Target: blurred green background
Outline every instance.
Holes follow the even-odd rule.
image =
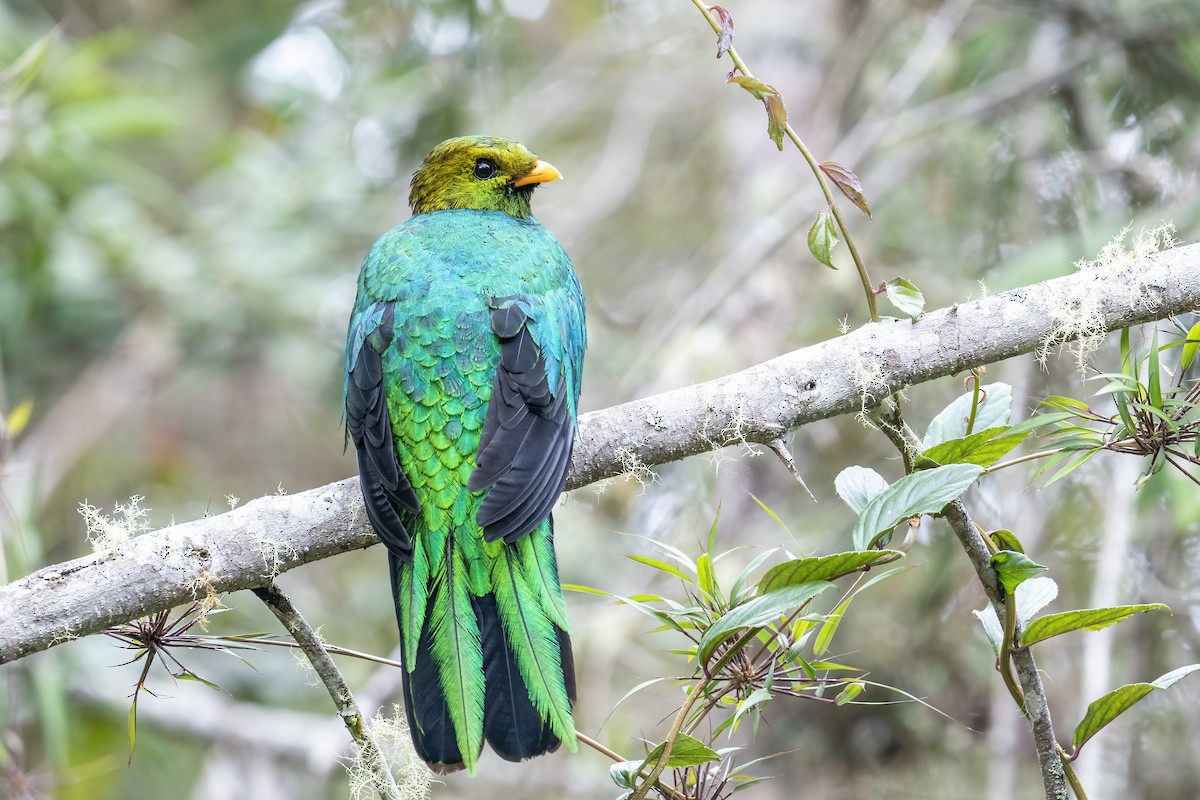
[[[230,499],[311,488],[353,474],[339,424],[343,336],[359,262],[374,238],[406,217],[407,179],[424,154],[446,136],[480,132],[520,139],[567,177],[539,192],[534,211],[571,252],[587,294],[590,332],[584,411],[720,376],[866,321],[854,269],[825,270],[807,254],[806,229],[823,202],[799,154],[774,148],[759,103],[725,82],[711,30],[687,0],[487,0],[258,2],[159,0],[0,1],[0,410],[32,402],[31,422],[0,451],[0,583],[89,551],[77,507],[146,498],[152,528],[223,511]],[[1200,239],[1200,7],[1192,0],[1059,0],[1004,3],[730,0],[739,49],[757,75],[782,91],[794,126],[819,158],[845,162],[861,176],[875,218],[850,221],[874,277],[915,280],[931,308],[1064,274],[1122,229],[1172,221],[1183,241]],[[141,702],[136,758],[126,767],[126,699],[139,670],[107,639],[93,636],[0,668],[0,795],[24,798],[330,798],[346,796],[346,736],[323,692],[281,651],[250,653],[256,672],[221,654],[198,654],[187,664],[229,694],[155,673]],[[1032,740],[1000,682],[972,611],[984,597],[947,528],[930,523],[908,559],[916,568],[860,597],[835,646],[840,656],[943,710],[952,721],[916,704],[835,708],[776,700],[755,740],[739,733],[746,759],[787,750],[757,770],[778,778],[740,797],[1040,798]],[[1063,590],[1052,608],[1165,601],[1175,615],[1138,618],[1108,632],[1057,641],[1038,654],[1063,740],[1096,695],[1200,659],[1200,502],[1194,485],[1168,471],[1135,493],[1138,464],[1103,457],[1045,491],[1016,469],[987,480],[968,500],[983,525],[1016,530]],[[809,425],[790,439],[815,504],[773,457],[735,450],[656,469],[651,483],[620,479],[574,491],[557,512],[562,579],[623,594],[676,587],[621,554],[648,550],[633,532],[695,551],[720,506],[719,547],[750,546],[724,562],[731,573],[766,547],[809,553],[846,549],[852,514],[833,494],[833,475],[849,464],[870,464],[893,480],[902,470],[885,438],[848,417]],[[657,686],[612,709],[641,680],[691,671],[663,650],[680,645],[634,610],[571,594],[580,685],[579,728],[630,757],[665,730],[680,693]],[[1079,764],[1093,799],[1200,797],[1200,683],[1186,681],[1141,705],[1092,743]],[[377,547],[292,571],[280,583],[330,642],[387,655],[396,641],[383,553]],[[514,766],[487,754],[479,777],[450,776],[436,796],[615,797],[604,757],[584,750]],[[1066,357],[1041,367],[1024,357],[988,370],[1015,387],[1020,410],[1048,393],[1090,394]],[[343,666],[368,710],[399,702],[397,671],[347,659]],[[278,630],[251,595],[236,594],[214,632]],[[920,429],[962,386],[953,378],[910,390],[909,418]],[[1111,346],[1095,356],[1101,370],[1117,368]],[[753,494],[777,512],[789,535],[756,505]]]

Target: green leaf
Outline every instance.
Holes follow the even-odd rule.
[[[771,693],[766,687],[758,687],[745,698],[738,703],[737,708],[732,719],[732,728],[736,731],[739,720],[749,710],[767,702],[771,699]]]
[[[756,78],[748,77],[744,75],[734,75],[727,78],[727,83],[733,83],[738,85],[750,93],[759,100],[765,100],[768,96],[780,94],[776,88],[761,81]]]
[[[1007,594],[1012,595],[1022,582],[1042,572],[1047,571],[1048,567],[1035,562],[1023,553],[1009,550],[1002,550],[990,556],[990,563],[997,572],[999,579]]]
[[[1009,550],[1021,553],[1025,552],[1022,544],[1012,531],[1005,529],[999,529],[988,534],[994,543],[1002,550]]]
[[[871,218],[871,212],[860,180],[854,172],[845,166],[836,162],[828,161],[820,163],[819,167],[824,174],[829,177],[846,198],[862,212]]]
[[[10,94],[10,98],[15,98],[24,92],[40,72],[50,51],[62,32],[62,26],[57,26],[35,41],[20,55],[0,72],[0,90]]]
[[[1147,355],[1148,367],[1148,391],[1150,404],[1159,410],[1163,407],[1163,398],[1161,390],[1161,372],[1159,358],[1158,333],[1156,327],[1153,332],[1151,346]]]
[[[854,595],[850,594],[828,615],[826,620],[821,626],[814,641],[813,654],[819,657],[826,652],[837,630]]]
[[[685,733],[680,733],[674,743],[666,764],[666,768],[677,768],[692,767],[721,760],[720,755],[697,739]],[[643,763],[648,764],[657,763],[665,750],[666,742],[656,746],[647,756]]]
[[[180,680],[185,680],[198,682],[216,691],[229,694],[223,687],[196,674],[190,671],[181,671],[178,673],[173,673],[173,677]]]
[[[1186,676],[1200,669],[1200,664],[1193,664],[1172,671],[1149,683],[1141,683],[1125,685],[1106,694],[1090,704],[1082,720],[1074,731],[1072,741],[1076,753],[1093,736],[1114,719],[1155,689],[1167,689]]]
[[[31,417],[33,408],[32,400],[26,399],[16,405],[9,414],[3,425],[7,427],[9,436],[14,437],[18,436],[27,425]]]
[[[915,320],[924,312],[925,301],[923,295],[914,283],[903,278],[895,278],[888,281],[885,285],[886,297],[899,312]]]
[[[835,697],[835,705],[842,706],[852,701],[864,691],[864,684],[859,681],[851,681],[846,684],[844,689]]]
[[[758,567],[779,548],[773,548],[758,555],[741,571],[731,587],[728,599],[730,606],[736,605],[739,601],[739,595],[745,583]],[[759,594],[764,593],[760,588]]]
[[[813,224],[809,229],[807,238],[809,250],[819,262],[832,269],[836,269],[831,260],[831,253],[833,248],[838,242],[837,232],[831,215],[828,210],[822,210],[817,216]]]
[[[635,554],[625,554],[626,558],[646,565],[663,572],[673,575],[690,584],[694,582],[692,578],[676,567],[660,560],[647,556]]]
[[[954,400],[932,420],[923,439],[923,446],[927,449],[946,441],[966,436],[967,419],[970,415],[973,399],[973,392],[967,392]],[[981,387],[981,398],[977,409],[974,430],[980,430],[1007,425],[1010,417],[1012,401],[1012,389],[1010,385],[998,382]]]
[[[136,721],[138,696],[142,687],[138,686],[135,690],[127,720],[127,732],[129,744],[128,760],[131,764],[134,752],[136,740]]]
[[[718,645],[737,632],[747,628],[760,628],[791,612],[834,585],[824,581],[813,581],[783,587],[758,596],[728,611],[714,622],[704,633],[698,645],[697,663],[704,666]]]
[[[1200,322],[1196,322],[1191,328],[1188,333],[1181,352],[1181,366],[1183,370],[1187,370],[1193,362],[1197,352],[1197,348],[1200,347]]]
[[[1096,449],[1092,449],[1075,456],[1060,469],[1044,484],[1043,488],[1047,487],[1052,484],[1065,477],[1101,451],[1098,446]],[[1046,464],[1043,468],[1038,470],[1037,474],[1041,474],[1045,468],[1049,468],[1050,464]],[[1070,455],[1068,452],[1060,455]]]
[[[857,514],[861,514],[862,510],[873,497],[886,488],[889,484],[879,473],[872,469],[860,466],[852,466],[844,469],[836,476],[834,487],[836,492]]]
[[[816,581],[830,581],[881,561],[888,561],[903,555],[901,551],[889,550],[870,550],[845,552],[819,557],[810,557],[789,561],[771,568],[758,583],[759,594],[763,594],[793,585]]]
[[[1020,645],[1025,646],[1065,633],[1077,630],[1099,630],[1121,621],[1134,614],[1163,609],[1170,610],[1166,605],[1157,603],[1069,611],[1048,615],[1035,620],[1020,635]]]
[[[1018,587],[1015,594],[1018,624],[1024,626],[1039,611],[1055,599],[1058,594],[1058,586],[1050,577],[1038,576],[1027,580]],[[993,607],[989,604],[984,609],[972,612],[980,621],[995,653],[999,653],[1003,630]]]
[[[903,477],[873,497],[866,505],[856,521],[852,536],[853,546],[859,550],[868,550],[882,534],[888,533],[898,524],[917,515],[937,512],[964,493],[979,476],[983,470],[974,464],[953,464],[917,472]]]
[[[787,111],[780,94],[770,94],[763,100],[768,118],[768,136],[777,146],[779,150],[783,151],[783,136],[785,135],[788,117]]]
[[[623,761],[615,763],[609,766],[610,777],[619,788],[628,789],[633,789],[644,761]]]
[[[941,464],[966,463],[975,464],[982,467],[988,467],[995,463],[1017,446],[1027,437],[1028,433],[1020,433],[1013,435],[1002,435],[1010,429],[1006,426],[998,426],[985,429],[964,437],[948,440],[928,448],[921,454],[925,457]]]

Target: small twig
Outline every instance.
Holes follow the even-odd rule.
[[[785,442],[782,438],[775,438],[768,445],[773,452],[777,455],[780,460],[813,501],[816,502],[816,498],[811,491],[800,474],[796,463]]]
[[[360,751],[362,762],[371,769],[376,789],[385,800],[400,800],[400,791],[342,675],[313,628],[306,621],[287,596],[272,583],[267,587],[253,589],[254,594],[263,601],[289,632],[305,654],[328,691],[341,718]]]

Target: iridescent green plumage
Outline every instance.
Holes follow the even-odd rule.
[[[529,198],[537,184],[559,177],[557,171],[509,140],[466,137],[439,144],[414,176],[411,203],[415,216],[377,240],[363,263],[346,347],[346,419],[356,449],[368,516],[388,549],[405,669],[406,706],[417,750],[436,768],[473,770],[485,737],[502,756],[516,760],[575,743],[573,723],[574,678],[566,616],[555,564],[550,510],[563,485],[570,460],[585,341],[582,293],[571,264],[558,242],[530,214]]]

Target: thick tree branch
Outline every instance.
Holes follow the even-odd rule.
[[[871,324],[838,338],[796,351],[720,379],[587,414],[580,420],[580,438],[567,488],[576,488],[638,467],[659,464],[738,442],[768,443],[806,423],[867,408],[901,388],[1036,350],[1043,342],[1079,335],[1068,322],[1089,317],[1098,329],[1112,330],[1200,308],[1200,245],[1190,245],[1115,268],[1090,270],[928,313],[919,320]],[[48,567],[0,588],[0,664],[79,636],[99,632],[108,626],[187,601],[200,594],[266,587],[276,575],[299,565],[374,543],[354,478],[295,495],[262,498],[230,512],[138,537],[111,554],[95,555]]]

